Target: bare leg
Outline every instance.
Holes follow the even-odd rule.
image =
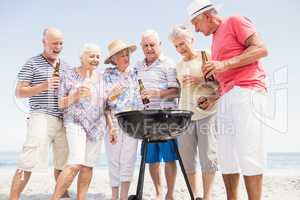
[[[90,167],[82,166],[80,169],[77,182],[77,200],[84,200],[86,196],[86,194],[88,190],[92,177],[93,173],[93,169]]]
[[[30,178],[31,174],[32,173],[28,171],[24,171],[16,170],[15,174],[13,178],[10,191],[9,200],[18,200],[20,197],[20,195],[23,190],[27,184]]]
[[[56,183],[59,176],[59,174],[63,171],[61,170],[54,169],[54,175]],[[66,190],[62,197],[63,198],[69,198],[70,196],[68,190]]]
[[[244,179],[246,188],[248,195],[248,199],[251,200],[261,200],[262,193],[262,189],[263,175],[257,175],[255,176],[244,176]]]
[[[210,200],[211,198],[212,191],[213,187],[214,178],[215,176],[215,172],[203,172],[202,174],[203,188],[203,192],[204,194],[203,199],[206,200]]]
[[[165,173],[167,185],[168,191],[167,189],[166,200],[173,200],[173,194],[175,185],[177,170],[176,162],[174,161],[170,162],[167,162],[165,165]]]
[[[59,176],[56,184],[54,193],[51,199],[54,200],[59,200],[69,187],[71,184],[74,178],[78,173],[80,169],[81,166],[79,165],[68,165],[60,174]]]
[[[118,200],[119,196],[119,187],[112,187],[112,200]]]
[[[193,193],[193,196],[196,197],[198,196],[198,192],[197,181],[197,177],[198,173],[196,171],[195,173],[191,173],[187,175],[188,177],[189,182]]]
[[[121,182],[121,187],[120,196],[120,200],[126,200],[128,199],[128,195],[130,184],[130,182]]]
[[[225,185],[227,196],[227,200],[238,200],[238,192],[239,178],[239,174],[223,174],[223,180]]]
[[[160,173],[160,163],[156,163],[154,164],[150,164],[149,167],[150,174],[155,188],[156,194],[156,198],[157,200],[162,198],[162,187]]]

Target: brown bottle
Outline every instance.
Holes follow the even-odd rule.
[[[60,65],[58,61],[54,67],[52,75],[52,77],[59,77],[59,69]]]
[[[208,60],[208,59],[207,55],[205,51],[201,51],[202,61],[203,66]],[[215,81],[214,76],[212,75],[209,77],[204,77],[204,78],[206,82],[211,81]]]
[[[140,90],[140,94],[144,91],[145,87],[144,89],[144,85],[141,79],[138,79],[139,86]],[[146,97],[141,99],[143,100],[142,101],[144,105],[151,103],[150,102],[150,100]]]

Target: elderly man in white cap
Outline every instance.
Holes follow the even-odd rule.
[[[263,109],[265,102],[267,89],[265,82],[266,75],[262,66],[259,60],[267,55],[267,50],[259,36],[252,21],[245,17],[239,16],[231,16],[224,19],[219,16],[215,5],[208,0],[194,0],[188,8],[190,19],[195,28],[196,32],[201,32],[206,36],[213,35],[212,48],[212,60],[207,62],[202,68],[203,72],[206,77],[214,76],[219,81],[221,96],[218,112],[219,129],[217,142],[218,148],[218,159],[223,176],[228,199],[233,200],[238,199],[238,193],[239,173],[243,174],[249,200],[257,200],[261,199],[264,162],[263,139],[262,121],[258,120],[257,113]],[[204,104],[213,104],[216,100],[210,97]]]

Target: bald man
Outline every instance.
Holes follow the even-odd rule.
[[[67,65],[59,59],[59,55],[63,47],[63,34],[57,28],[46,28],[43,33],[43,45],[44,49],[42,53],[29,59],[22,67],[18,74],[18,81],[15,92],[17,98],[29,98],[30,112],[27,121],[27,136],[17,163],[17,169],[12,181],[9,199],[14,200],[19,199],[21,193],[25,187],[29,180],[33,169],[39,169],[48,167],[48,152],[51,144],[53,151],[54,176],[56,180],[67,160],[68,152],[68,145],[66,139],[65,129],[62,122],[62,112],[58,107],[58,103],[57,90],[59,86],[59,76],[53,76],[54,67],[58,64],[60,72],[67,69]],[[67,192],[64,197],[68,197]]]

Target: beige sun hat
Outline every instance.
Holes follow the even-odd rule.
[[[109,55],[108,56],[105,60],[104,63],[107,64],[111,63],[111,57],[117,53],[125,49],[129,49],[131,52],[131,53],[135,51],[137,47],[135,46],[137,45],[132,44],[128,44],[121,40],[115,40],[111,42],[108,46]]]
[[[203,13],[208,10],[212,9],[213,8],[217,10],[217,11],[221,9],[222,5],[223,4],[215,4],[209,0],[193,0],[189,5],[187,9],[190,21],[194,19],[197,16]]]

